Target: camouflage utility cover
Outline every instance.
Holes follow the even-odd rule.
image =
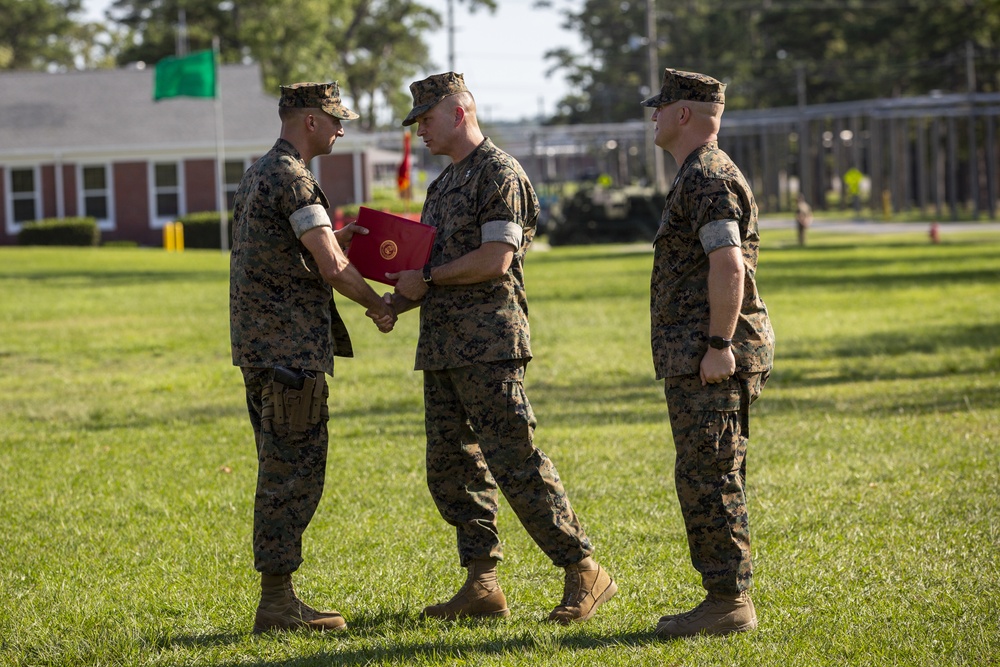
[[[699,230],[707,224],[716,221],[737,221],[739,228],[745,269],[744,292],[733,345],[738,372],[762,372],[772,368],[774,336],[765,305],[758,293],[755,278],[759,247],[757,208],[751,189],[742,174],[727,154],[719,149],[716,142],[710,142],[693,151],[687,158],[679,171],[667,200],[654,242],[654,262],[651,279],[651,342],[657,378],[699,373],[700,362],[707,349],[709,320],[708,279],[709,261],[699,236]]]
[[[428,111],[446,97],[468,91],[462,74],[451,72],[433,75],[423,80],[411,83],[410,90],[414,101],[412,109],[403,120],[402,125],[407,126],[412,125],[417,118]]]
[[[329,203],[314,176],[306,167],[295,148],[285,140],[279,140],[269,152],[251,166],[242,179],[235,196],[233,240],[230,281],[230,305],[232,356],[234,365],[244,367],[272,367],[276,365],[317,370],[333,375],[333,356],[352,356],[350,339],[334,304],[331,289],[322,278],[314,258],[296,236],[289,219],[298,209],[317,204],[328,207]]]
[[[539,206],[534,190],[519,163],[487,139],[460,163],[450,165],[430,184],[420,222],[436,227],[437,231],[429,263],[434,267],[450,262],[479,248],[482,242],[482,224],[499,221],[513,222],[523,229],[523,238],[507,272],[498,278],[472,285],[456,286],[431,286],[421,304],[420,332],[415,369],[420,370],[438,370],[488,362],[531,358],[527,303],[523,275],[523,259],[535,232]]]
[[[306,82],[280,86],[281,95],[279,99],[279,108],[313,108],[320,109],[335,118],[343,120],[354,120],[360,116],[342,104],[338,82],[322,83]]]
[[[700,102],[724,104],[726,84],[704,74],[665,68],[660,93],[643,101],[642,105],[649,107],[657,107],[677,101],[684,100]]]

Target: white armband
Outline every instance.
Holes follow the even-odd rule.
[[[297,238],[301,238],[304,233],[312,229],[319,227],[333,227],[332,223],[325,208],[319,204],[315,204],[307,206],[296,211],[289,218],[292,228]]]
[[[481,230],[481,243],[494,242],[502,242],[513,246],[516,250],[520,248],[523,238],[523,229],[515,223],[509,221],[500,220],[483,223]]]
[[[734,220],[719,220],[708,223],[699,229],[699,237],[706,255],[720,248],[734,246],[739,248],[742,244],[738,222]]]

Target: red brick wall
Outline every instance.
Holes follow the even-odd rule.
[[[355,174],[354,163],[354,154],[335,154],[319,157],[319,175],[320,185],[330,201],[331,209],[347,204],[355,202],[355,179],[360,179],[362,174]],[[368,168],[366,156],[362,155],[360,161],[362,172]],[[370,200],[370,192],[362,192],[362,201]]]
[[[186,195],[186,209],[187,213],[205,211],[217,211],[216,182],[216,160],[190,160],[183,163],[184,176],[183,185]]]
[[[43,165],[39,171],[40,175],[41,185],[40,191],[42,200],[41,213],[41,218],[53,218],[57,217],[55,170],[54,165]]]
[[[6,207],[3,203],[6,201],[5,188],[6,182],[5,169],[0,168],[0,245],[5,245],[16,244],[17,238],[7,234],[6,228],[7,216]]]
[[[62,166],[64,209],[66,217],[73,217],[78,215],[78,198],[77,173],[75,164],[67,164]]]
[[[114,187],[116,231],[104,234],[105,240],[132,240],[144,245],[162,245],[162,230],[150,228],[149,209],[149,191],[147,163],[143,162],[115,163],[112,167]]]

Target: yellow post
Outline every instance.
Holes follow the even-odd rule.
[[[882,193],[883,220],[890,220],[892,215],[891,192],[886,188]]]
[[[183,223],[178,221],[174,223],[175,241],[175,247],[177,252],[184,252],[184,232]]]
[[[164,224],[163,231],[163,243],[165,251],[169,252],[173,252],[175,249],[174,222],[168,222]]]

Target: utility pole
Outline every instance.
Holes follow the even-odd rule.
[[[808,200],[812,200],[812,187],[810,156],[808,136],[809,130],[809,121],[806,113],[807,103],[807,95],[805,69],[804,63],[800,62],[795,66],[796,74],[797,100],[799,117],[798,128],[799,158],[799,192],[806,196]],[[812,201],[813,206],[817,203]]]
[[[454,0],[448,0],[447,4],[448,38],[448,51],[449,71],[455,72],[455,31],[454,8]]]
[[[658,41],[656,23],[655,0],[646,0],[646,19],[647,55],[649,71],[649,83],[650,95],[655,95],[660,87],[660,73],[658,63]],[[654,126],[652,122],[647,122],[646,126],[647,148],[650,152],[648,157],[653,167],[648,171],[654,175],[654,186],[658,192],[665,192],[667,188],[665,173],[663,150],[654,145]]]
[[[184,56],[188,54],[187,24],[186,23],[186,11],[181,7],[178,11],[178,25],[176,47],[176,56]]]

